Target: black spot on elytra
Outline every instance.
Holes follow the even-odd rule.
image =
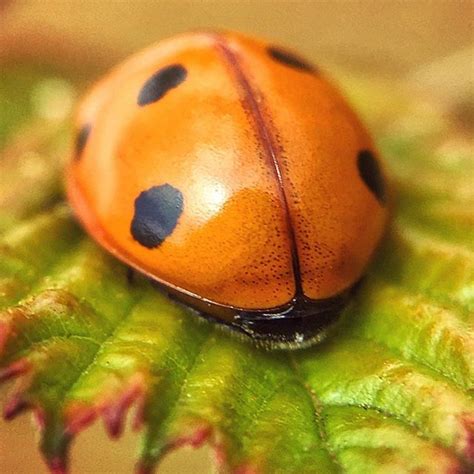
[[[386,198],[385,182],[377,160],[371,151],[367,150],[361,150],[358,155],[357,163],[360,176],[366,185],[382,205],[385,204]]]
[[[92,128],[90,124],[85,124],[79,131],[76,137],[75,146],[75,155],[74,155],[76,160],[80,159],[82,153],[85,147]]]
[[[142,245],[150,249],[158,247],[173,231],[183,210],[183,196],[181,192],[169,184],[163,184],[165,185],[155,186],[141,193],[135,200],[135,210],[133,219],[131,225],[131,233],[134,239]]]
[[[287,66],[309,72],[314,72],[316,71],[315,67],[293,53],[277,47],[273,46],[269,46],[267,49],[268,54],[274,59],[279,62]]]
[[[139,93],[137,101],[138,105],[143,106],[157,101],[163,97],[169,90],[175,88],[185,80],[187,75],[187,70],[182,65],[176,64],[162,68],[150,77],[144,84]]]

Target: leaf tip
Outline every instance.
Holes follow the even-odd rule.
[[[194,448],[198,448],[204,444],[210,437],[213,430],[211,426],[207,425],[203,425],[194,429],[191,433],[182,435],[177,437],[168,444],[168,449],[176,449],[188,445]]]
[[[46,426],[46,415],[44,410],[40,407],[36,407],[34,411],[33,412],[33,416],[39,430],[42,432],[45,430]]]
[[[65,428],[67,432],[72,436],[74,436],[94,422],[97,417],[97,411],[92,407],[78,403],[72,404],[66,409],[65,424]]]
[[[102,415],[106,429],[110,437],[115,438],[119,437],[123,431],[124,423],[127,411],[136,400],[143,398],[144,392],[144,384],[141,378],[137,378],[137,380],[133,381],[126,390],[124,390],[118,398],[112,403],[105,404],[102,409]],[[137,420],[135,424],[139,424]]]
[[[161,459],[163,455],[170,452],[185,446],[190,446],[193,448],[198,448],[210,439],[214,429],[211,425],[201,423],[190,428],[187,424],[188,431],[180,434],[172,438],[163,445],[159,451],[159,453],[155,453],[152,455],[143,455],[138,461],[135,468],[135,474],[151,474],[155,469],[156,465]],[[222,463],[223,466],[226,463]]]
[[[153,472],[154,468],[154,463],[152,464],[151,465],[144,461],[139,461],[141,462],[138,462],[135,468],[135,474],[150,474]]]
[[[4,407],[3,414],[3,418],[8,421],[13,419],[21,413],[27,410],[31,406],[23,399],[21,394],[15,394],[8,400]]]
[[[0,370],[0,382],[4,382],[6,381],[24,374],[30,369],[30,363],[25,359],[19,359],[6,367]],[[1,325],[0,328],[0,352],[1,350],[1,343],[2,345],[1,336]]]
[[[464,447],[463,452],[464,450],[465,455],[469,462],[474,463],[474,414],[470,413],[465,415],[462,420],[466,434],[466,435],[463,441]]]
[[[47,462],[51,474],[67,474],[68,472],[68,468],[65,459],[59,456],[56,456]]]

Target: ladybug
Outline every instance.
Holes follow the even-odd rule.
[[[131,57],[95,85],[80,105],[77,115],[77,137],[75,153],[67,169],[67,188],[70,204],[87,231],[101,246],[202,316],[232,328],[271,348],[305,347],[321,339],[335,322],[374,253],[387,222],[387,190],[379,158],[369,134],[341,94],[314,65],[286,49],[238,33],[205,31],[183,34],[161,42]]]

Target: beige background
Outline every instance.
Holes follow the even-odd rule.
[[[202,27],[229,28],[266,36],[297,49],[322,66],[333,63],[340,64],[347,68],[406,81],[422,80],[423,86],[443,98],[457,94],[459,88],[472,92],[473,69],[472,54],[474,10],[474,2],[452,0],[408,1],[369,0],[363,1],[194,1],[148,1],[64,0],[10,1],[0,0],[5,7],[0,13],[0,60],[7,58],[43,56],[51,61],[64,61],[75,74],[84,69],[104,70],[117,60],[140,47],[180,31]],[[99,422],[79,437],[73,452],[72,473],[128,473],[132,471],[137,435],[129,433],[119,441],[109,442]],[[33,474],[46,472],[37,453],[28,414],[9,424],[0,423],[0,474]],[[196,451],[177,452],[166,459],[160,472],[197,474],[210,472],[207,449]]]

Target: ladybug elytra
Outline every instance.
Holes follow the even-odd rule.
[[[223,323],[270,347],[302,347],[320,339],[336,320],[355,284],[359,281],[380,240],[387,221],[387,192],[381,167],[372,139],[337,89],[314,66],[293,53],[260,40],[233,33],[193,32],[165,40],[130,58],[95,85],[82,102],[78,111],[76,151],[67,171],[68,196],[74,210],[90,235],[112,254],[156,282],[177,299],[214,321]]]

